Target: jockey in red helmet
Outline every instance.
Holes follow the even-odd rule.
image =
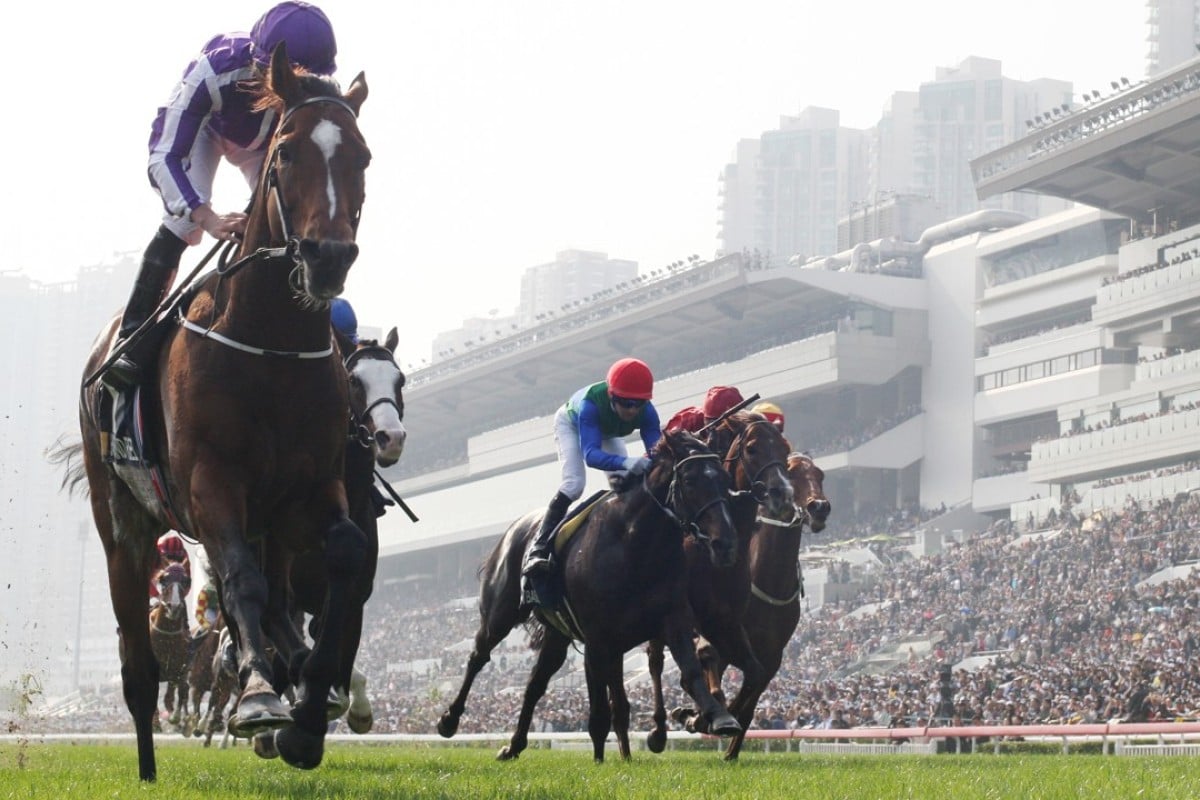
[[[162,535],[157,541],[158,563],[151,576],[150,583],[150,596],[153,600],[157,600],[159,595],[156,577],[161,570],[173,563],[183,564],[190,581],[190,561],[182,538],[176,533],[172,531]]]
[[[727,386],[714,386],[709,389],[702,407],[692,406],[680,410],[666,423],[665,430],[676,430],[680,429],[695,433],[744,400],[738,388]]]
[[[645,452],[649,454],[661,437],[659,416],[651,400],[653,392],[653,375],[645,362],[635,358],[622,358],[611,365],[605,380],[579,389],[555,414],[554,429],[562,476],[560,487],[552,499],[526,555],[523,574],[537,580],[550,572],[554,566],[552,539],[555,528],[565,515],[570,503],[582,496],[586,481],[586,466],[618,474],[641,474],[649,467],[649,456],[629,456],[623,438],[639,430]],[[534,584],[532,595],[542,594]],[[545,603],[545,596],[537,598],[536,602]]]

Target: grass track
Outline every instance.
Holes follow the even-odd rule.
[[[493,748],[331,745],[320,768],[307,773],[257,759],[247,747],[224,751],[185,745],[158,745],[158,783],[143,786],[136,778],[136,752],[132,745],[0,744],[0,798],[118,798],[232,800],[314,800],[318,798],[491,799],[657,800],[664,797],[711,800],[823,800],[827,798],[953,800],[980,798],[1200,798],[1200,763],[1189,757],[1121,758],[1097,755],[829,756],[750,753],[737,764],[725,764],[712,752],[669,751],[659,756],[637,751],[629,764],[611,757],[602,765],[592,764],[589,752],[531,749],[516,762],[496,763]]]

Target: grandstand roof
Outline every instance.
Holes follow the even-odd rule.
[[[1176,221],[1182,226],[1200,221],[1200,58],[1156,78],[1130,86],[1109,97],[1058,116],[1052,123],[1033,128],[1026,137],[971,162],[979,198],[983,199],[1008,191],[1031,191],[1058,197],[1117,213],[1142,222]]]

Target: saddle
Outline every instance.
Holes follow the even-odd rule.
[[[582,641],[582,634],[566,599],[561,569],[555,569],[552,574],[544,575],[533,581],[522,580],[522,605],[536,607],[542,619],[570,638]],[[553,540],[553,547],[556,557],[561,554],[570,540],[579,530],[590,514],[604,499],[613,494],[613,490],[603,490],[597,492],[572,509],[556,529]]]

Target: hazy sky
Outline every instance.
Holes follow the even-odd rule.
[[[1143,77],[1146,29],[1144,0],[1059,0],[855,2],[657,0],[418,0],[398,4],[362,0],[320,2],[336,27],[343,86],[361,69],[371,85],[360,123],[374,153],[360,238],[363,253],[351,273],[348,293],[363,323],[401,327],[401,363],[427,357],[432,336],[469,316],[514,310],[522,271],[568,248],[600,250],[651,269],[695,253],[709,258],[716,248],[717,178],[739,139],[756,137],[809,104],[837,108],[846,126],[870,127],[893,90],[912,90],[970,54],[1000,59],[1005,76],[1023,80],[1047,77],[1073,81],[1077,93],[1108,88],[1110,79]],[[248,27],[270,5],[231,1],[82,3],[23,4],[21,24],[8,37],[3,214],[6,232],[0,267],[47,281],[70,279],[80,265],[104,262],[120,251],[141,251],[159,223],[160,206],[144,175],[149,122],[188,62],[212,33]],[[220,211],[243,207],[250,194],[232,168],[224,167],[214,204]],[[207,251],[208,241],[185,256],[185,271]]]

